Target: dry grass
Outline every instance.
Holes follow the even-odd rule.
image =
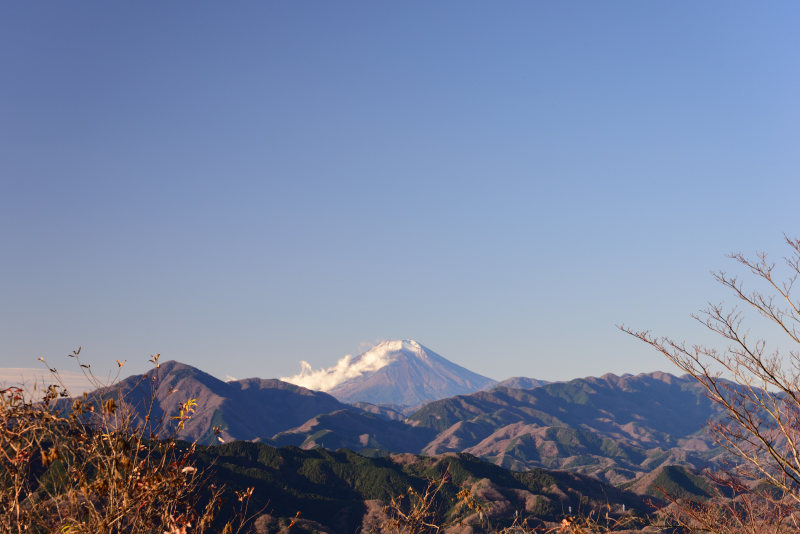
[[[143,422],[135,423],[136,418],[116,384],[117,378],[105,384],[92,375],[89,366],[80,362],[80,349],[71,354],[94,388],[93,392],[73,399],[53,368],[52,383],[0,389],[0,533],[130,533],[179,534],[221,531],[226,534],[245,531],[248,523],[247,504],[251,493],[241,494],[234,520],[216,528],[214,519],[223,503],[220,497],[224,489],[209,484],[207,475],[194,465],[195,445],[175,440],[175,430],[182,427],[192,415],[194,400],[188,399],[182,404],[180,412],[169,419],[150,417],[158,379],[158,355],[152,358],[154,369],[142,378],[136,388],[150,392],[150,405]],[[173,436],[166,439],[154,439],[164,435]]]

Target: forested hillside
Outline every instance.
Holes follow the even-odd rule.
[[[543,469],[533,469],[522,472],[511,471],[481,460],[469,454],[449,454],[430,457],[407,454],[384,455],[369,451],[360,454],[347,450],[330,451],[323,449],[303,450],[296,447],[276,448],[258,443],[236,442],[200,450],[201,465],[209,466],[214,474],[212,481],[228,485],[230,492],[254,487],[251,509],[263,509],[265,515],[257,521],[262,533],[277,531],[300,512],[308,530],[318,530],[321,525],[333,532],[345,534],[386,519],[381,510],[386,501],[412,487],[422,491],[430,478],[438,478],[447,473],[451,479],[439,496],[442,521],[461,513],[466,524],[477,522],[477,513],[459,512],[457,493],[465,487],[485,508],[487,518],[497,526],[511,523],[517,511],[533,525],[559,521],[571,510],[588,512],[611,504],[614,513],[621,512],[623,503],[628,511],[647,512],[649,508],[638,493],[621,490],[584,475]]]

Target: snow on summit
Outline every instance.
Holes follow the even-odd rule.
[[[481,376],[451,362],[413,340],[393,340],[383,342],[357,357],[348,355],[338,361],[336,365],[325,369],[314,370],[307,362],[301,362],[301,372],[291,377],[283,377],[281,380],[316,390],[328,392],[343,402],[363,401],[379,404],[391,404],[409,406],[451,395],[474,392],[494,383],[491,379]]]
[[[290,377],[281,377],[280,380],[318,391],[328,391],[347,380],[361,376],[365,373],[374,372],[389,364],[397,358],[397,352],[407,352],[416,355],[420,353],[424,354],[424,349],[414,340],[394,340],[381,343],[359,356],[346,355],[338,361],[336,365],[325,369],[314,370],[308,362],[300,361],[301,369],[300,373]]]

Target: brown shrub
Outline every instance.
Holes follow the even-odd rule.
[[[71,355],[95,388],[93,392],[73,399],[52,368],[53,384],[0,389],[0,533],[16,532],[76,534],[83,533],[133,533],[174,534],[213,532],[215,516],[221,505],[222,489],[209,484],[207,475],[194,465],[195,445],[177,441],[169,430],[179,428],[191,417],[194,406],[191,398],[182,404],[180,413],[169,419],[150,418],[158,378],[158,356],[153,357],[154,370],[142,378],[136,388],[151,392],[150,405],[143,422],[135,423],[136,418],[116,384],[117,378],[102,384],[79,359],[80,348]],[[251,491],[240,498],[240,508],[235,520],[220,527],[225,534],[243,531],[247,522],[247,505]],[[173,437],[158,440],[165,432]]]

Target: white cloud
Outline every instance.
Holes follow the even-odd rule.
[[[226,378],[225,382],[229,382],[236,381],[238,380],[236,378],[226,374]]]
[[[315,370],[305,361],[300,362],[301,370],[299,374],[289,377],[281,377],[280,380],[318,391],[328,391],[347,380],[358,377],[365,373],[375,371],[389,364],[392,360],[391,349],[382,344],[354,359],[353,355],[347,355],[340,359],[335,366],[324,369]]]

